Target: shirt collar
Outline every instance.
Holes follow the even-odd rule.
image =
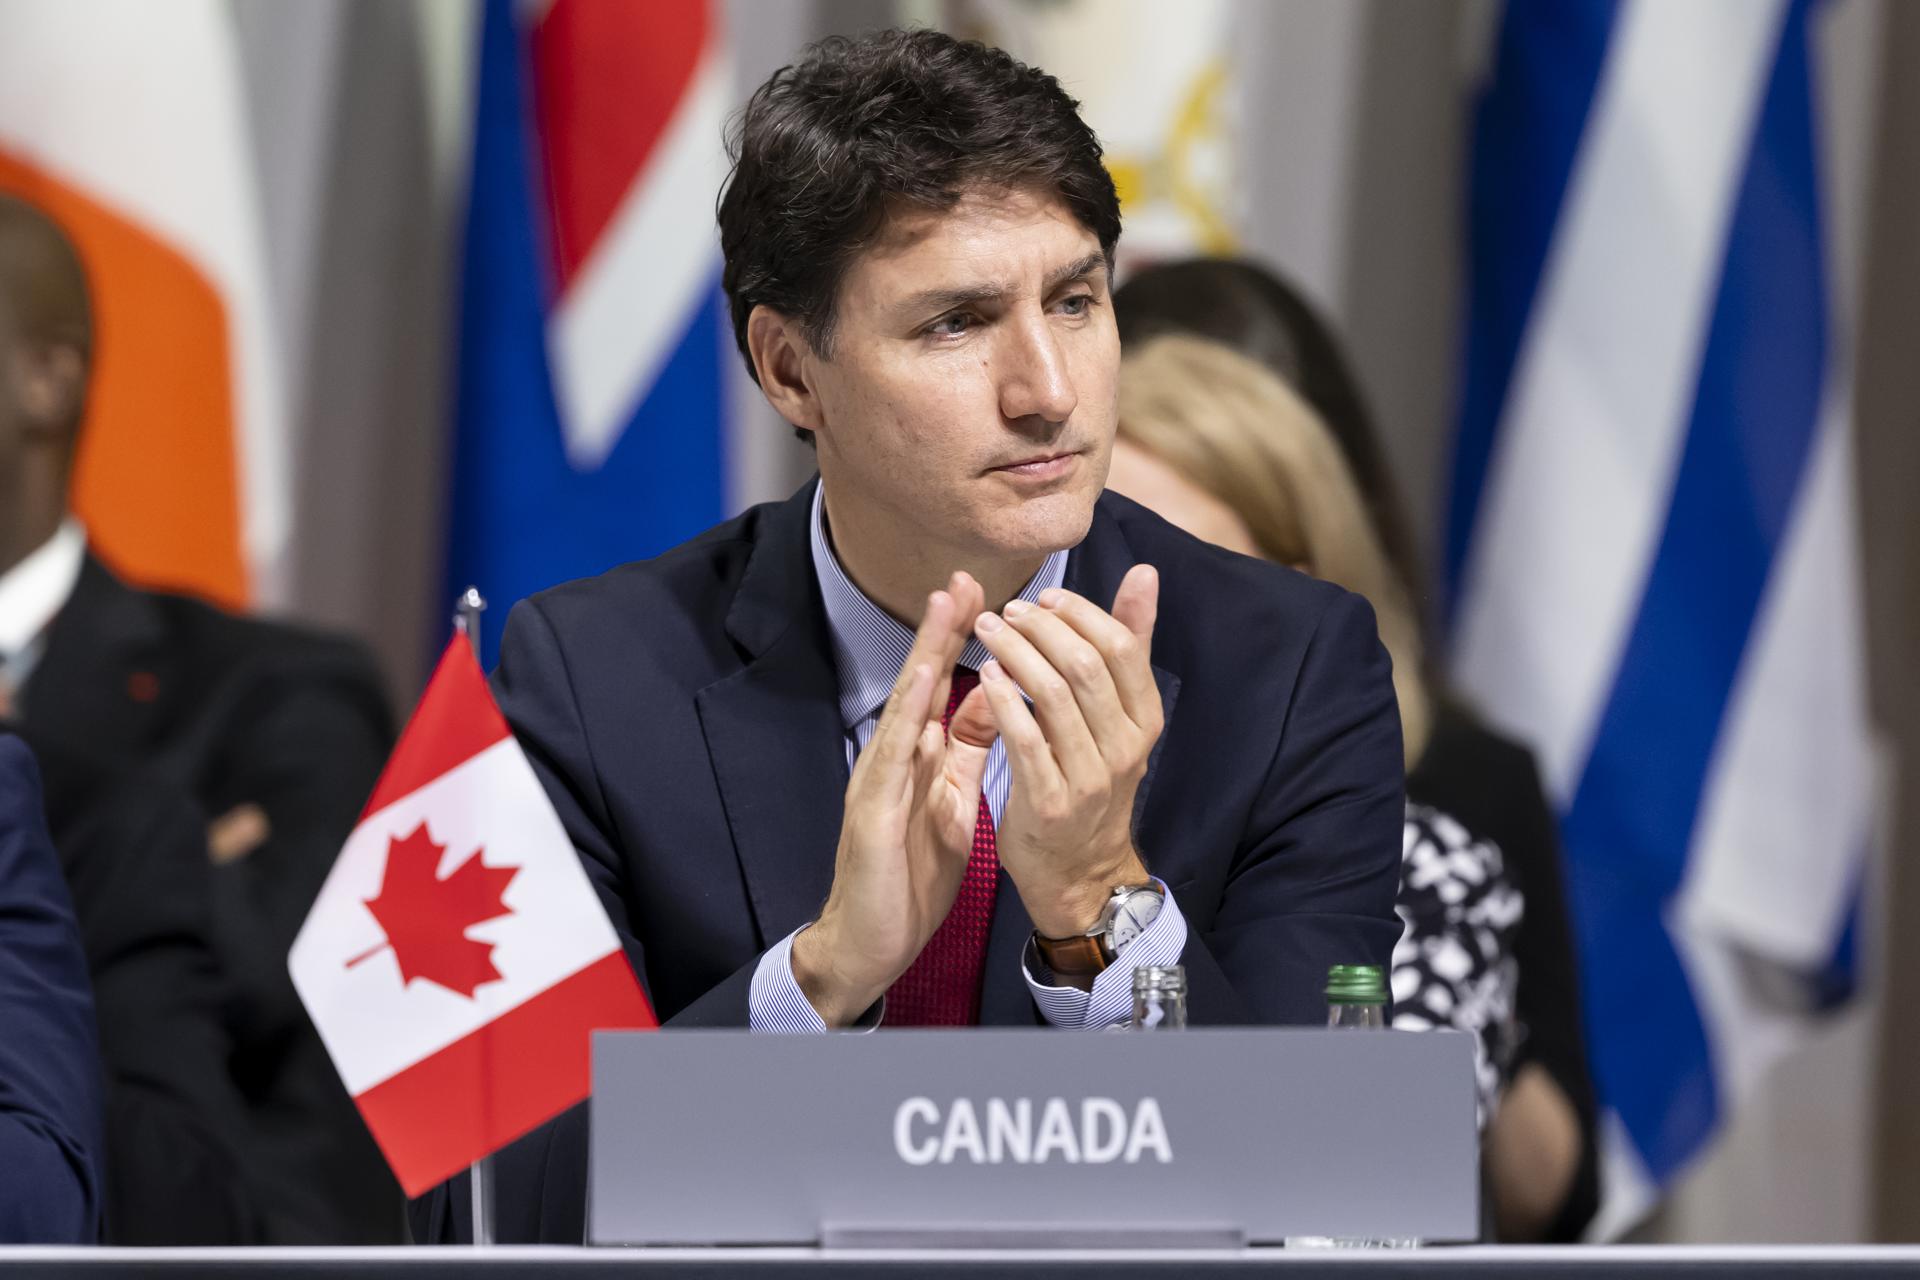
[[[23,658],[68,601],[79,579],[85,558],[86,536],[80,522],[69,516],[47,541],[0,577],[0,665],[8,665]]]
[[[914,633],[870,600],[847,576],[829,544],[824,515],[824,484],[816,484],[810,520],[812,557],[824,604],[834,649],[840,690],[840,709],[844,726],[849,730],[875,715],[886,700],[912,648]],[[1052,552],[1019,594],[1019,598],[1035,603],[1042,592],[1063,584],[1069,551],[1062,549]],[[992,656],[976,638],[970,638],[958,662],[976,670]]]

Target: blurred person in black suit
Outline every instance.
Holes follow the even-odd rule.
[[[1379,606],[1406,723],[1408,800],[1448,814],[1495,845],[1527,905],[1511,949],[1519,972],[1517,1006],[1524,1037],[1517,1046],[1502,1099],[1487,1133],[1487,1167],[1496,1230],[1502,1239],[1575,1241],[1597,1208],[1599,1188],[1596,1103],[1584,1051],[1578,988],[1555,823],[1529,750],[1485,727],[1447,693],[1432,667],[1418,606],[1419,564],[1405,531],[1404,511],[1341,349],[1310,305],[1274,276],[1251,264],[1205,259],[1148,268],[1116,292],[1116,317],[1130,359],[1162,335],[1191,335],[1218,343],[1274,374],[1341,450],[1356,493],[1347,536],[1335,537],[1337,562],[1310,568],[1370,597]],[[1272,508],[1246,459],[1224,466],[1220,442],[1157,436],[1153,446],[1129,438],[1124,412],[1113,486],[1135,497],[1178,482],[1187,512],[1207,509],[1221,526],[1202,534],[1252,554],[1285,556],[1286,529],[1300,514]],[[1240,442],[1258,456],[1283,446],[1277,424],[1268,438]],[[1337,486],[1314,485],[1310,497],[1324,506]],[[1375,543],[1382,555],[1354,554],[1361,540]]]
[[[203,846],[212,864],[212,931],[228,990],[235,1080],[247,1101],[249,1147],[317,1194],[295,1239],[343,1242],[392,1240],[401,1235],[401,1199],[297,1000],[285,967],[290,943],[382,766],[392,736],[389,713],[369,656],[344,639],[225,613],[195,599],[134,589],[90,553],[84,529],[68,510],[68,487],[84,411],[94,336],[85,274],[71,242],[41,211],[18,199],[0,194],[0,594],[0,685],[18,717],[43,740],[63,742],[104,765],[139,764],[185,791],[210,818]]]
[[[23,734],[42,764],[47,823],[73,900],[91,980],[107,1083],[104,1242],[117,1245],[217,1245],[262,1243],[269,1240],[265,1186],[273,1171],[244,1168],[244,1106],[226,1067],[231,1044],[223,1016],[221,978],[209,936],[210,870],[205,855],[205,819],[195,805],[174,786],[138,771],[99,764],[28,730]]]
[[[98,1241],[102,1211],[103,1094],[93,1003],[72,903],[46,828],[33,754],[18,738],[0,729],[0,1244],[86,1244]]]

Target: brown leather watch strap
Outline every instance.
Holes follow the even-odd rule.
[[[1040,954],[1054,974],[1064,977],[1096,975],[1108,967],[1109,961],[1097,937],[1089,936],[1077,936],[1064,939],[1050,939],[1036,934],[1033,939]]]

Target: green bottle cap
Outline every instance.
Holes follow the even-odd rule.
[[[1386,1004],[1387,991],[1383,967],[1375,965],[1334,965],[1330,967],[1325,994],[1331,1004]]]

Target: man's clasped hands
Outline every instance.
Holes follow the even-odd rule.
[[[793,968],[802,990],[830,1026],[846,1026],[861,1016],[913,962],[953,905],[972,850],[986,763],[995,738],[1004,739],[1012,784],[996,839],[998,856],[1040,936],[1065,938],[1093,927],[1111,890],[1150,878],[1130,835],[1135,795],[1163,725],[1163,708],[1149,658],[1160,592],[1154,568],[1136,564],[1124,578],[1109,612],[1071,591],[1049,588],[1033,603],[1013,598],[998,612],[986,611],[981,585],[963,571],[928,597],[913,645],[869,744],[857,757],[848,788],[831,892],[816,922],[794,939]],[[972,636],[993,655],[943,729],[956,663]]]

